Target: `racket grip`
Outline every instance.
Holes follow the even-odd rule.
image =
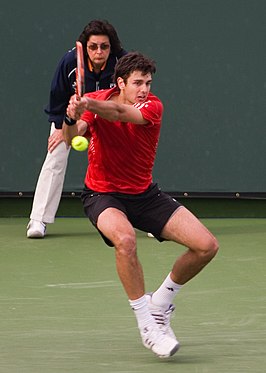
[[[73,119],[66,115],[65,116],[64,122],[69,126],[73,126],[72,125],[76,124],[77,121]]]

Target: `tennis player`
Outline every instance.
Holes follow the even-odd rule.
[[[152,172],[158,144],[163,112],[163,105],[159,98],[150,92],[152,78],[156,68],[153,61],[137,52],[131,52],[121,58],[116,65],[114,77],[118,87],[107,90],[86,94],[79,101],[73,96],[68,107],[66,122],[63,129],[65,140],[68,144],[78,132],[78,124],[87,127],[86,136],[90,139],[89,162],[85,179],[85,187],[82,197],[85,213],[108,245],[115,247],[117,271],[128,298],[131,307],[135,313],[143,344],[161,358],[172,356],[179,349],[179,343],[170,325],[170,318],[174,309],[173,300],[184,284],[198,274],[216,254],[218,249],[217,240],[195,216],[177,201],[162,191],[152,180]],[[142,267],[137,254],[136,234],[134,228],[152,233],[158,241],[170,240],[185,246],[185,252],[176,259],[170,272],[162,284],[155,292],[145,294],[144,277]],[[79,120],[75,125],[70,119]]]
[[[48,140],[48,151],[39,176],[36,188],[30,217],[30,221],[27,227],[27,238],[44,238],[46,230],[46,224],[54,222],[56,213],[60,202],[67,165],[70,148],[65,144],[62,134],[62,125],[68,103],[70,98],[75,92],[75,88],[76,76],[75,72],[77,63],[76,58],[76,50],[72,49],[63,56],[56,69],[51,85],[49,104],[45,110],[48,115],[48,120],[51,124],[50,136]],[[122,48],[116,31],[112,25],[106,21],[98,20],[92,20],[84,29],[79,38],[83,46],[85,59],[85,91],[90,92],[114,86],[113,79],[114,68],[118,59],[126,53]]]

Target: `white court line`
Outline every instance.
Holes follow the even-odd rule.
[[[91,288],[110,287],[115,287],[120,285],[114,281],[101,281],[99,282],[80,283],[66,283],[50,284],[46,284],[46,287],[55,288],[72,288],[76,289],[87,288]]]

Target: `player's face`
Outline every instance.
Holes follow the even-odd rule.
[[[110,54],[111,48],[109,37],[105,35],[91,35],[87,42],[87,49],[88,55],[94,69],[101,69],[102,67],[106,62]]]
[[[128,78],[126,83],[122,89],[120,92],[122,93],[124,100],[124,102],[128,104],[141,103],[145,102],[150,91],[152,81],[152,77],[150,73],[143,75],[141,71],[134,71]],[[123,83],[122,86],[123,87]]]

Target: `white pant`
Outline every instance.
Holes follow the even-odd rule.
[[[40,173],[35,191],[30,219],[41,221],[45,223],[53,223],[60,201],[62,193],[64,181],[70,148],[66,144],[65,142],[61,142],[52,153],[48,152]],[[56,130],[54,125],[52,122],[50,134],[51,134]]]

